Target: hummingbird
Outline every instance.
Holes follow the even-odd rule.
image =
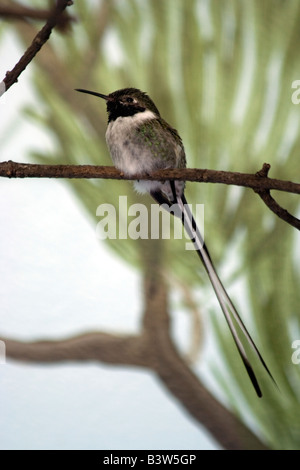
[[[158,109],[147,93],[135,88],[125,88],[113,92],[107,95],[83,89],[76,89],[76,91],[96,96],[106,101],[108,120],[106,135],[106,141],[114,165],[125,175],[129,176],[142,174],[147,175],[156,170],[186,167],[186,157],[182,140],[177,131],[173,128],[162,118]],[[156,202],[166,208],[174,208],[172,214],[181,218],[183,225],[191,239],[208,275],[228,325],[241,358],[258,397],[262,397],[262,392],[254,371],[242,342],[240,334],[248,342],[270,377],[276,383],[270,371],[224,287],[218,275],[209,252],[195,221],[184,194],[185,182],[177,180],[163,181],[137,180],[133,182],[137,191],[141,193],[149,193]]]

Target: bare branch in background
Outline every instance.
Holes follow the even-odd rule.
[[[153,372],[192,418],[204,425],[219,443],[226,449],[234,450],[255,449],[266,450],[267,448],[252,431],[245,426],[236,416],[214,398],[189,367],[178,352],[171,335],[167,283],[162,275],[156,272],[153,276],[153,265],[149,265],[144,277],[144,312],[141,333],[137,335],[121,335],[98,332],[87,333],[59,340],[50,340],[27,342],[14,340],[9,338],[1,338],[5,343],[7,357],[20,361],[36,363],[84,362],[93,361],[114,365],[120,365],[142,367]],[[149,263],[152,263],[153,256],[149,256]]]
[[[49,38],[52,31],[55,26],[59,23],[62,16],[66,7],[72,4],[72,0],[57,0],[56,7],[51,13],[45,25],[38,33],[33,40],[31,44],[25,52],[19,61],[11,71],[7,72],[5,77],[2,83],[4,83],[4,90],[2,86],[2,92],[1,94],[8,90],[13,84],[17,82],[18,78],[39,51]]]
[[[52,11],[48,9],[42,9],[34,8],[23,5],[16,2],[11,1],[9,4],[0,4],[0,18],[4,19],[13,20],[22,20],[20,21],[37,20],[44,21],[48,19],[52,13]],[[68,29],[70,22],[75,19],[67,14],[64,14],[59,16],[56,27],[62,31]]]

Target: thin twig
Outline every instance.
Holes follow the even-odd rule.
[[[292,215],[285,209],[280,206],[270,194],[270,189],[253,189],[258,194],[269,209],[273,212],[280,218],[299,230],[300,230],[300,220]],[[269,164],[264,163],[263,167],[260,171],[256,173],[256,176],[269,179],[268,175],[270,168]]]
[[[286,222],[299,230],[300,230],[300,220],[295,217],[291,214],[285,209],[280,206],[270,194],[268,190],[261,191],[257,190],[256,192],[257,192],[263,201],[272,212],[273,212],[280,218]]]
[[[53,28],[57,25],[62,14],[67,6],[73,4],[72,0],[57,0],[56,6],[52,14],[51,14],[43,28],[39,31],[26,51],[19,61],[11,71],[7,72],[3,82],[6,89],[1,91],[7,91],[13,84],[17,82],[18,78],[45,43],[49,38]]]

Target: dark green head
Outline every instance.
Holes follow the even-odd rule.
[[[115,120],[121,116],[132,116],[137,113],[142,112],[149,110],[156,114],[158,116],[160,116],[160,113],[151,99],[146,93],[138,89],[134,88],[124,88],[111,93],[108,95],[104,95],[99,93],[81,89],[76,90],[78,91],[94,95],[106,100],[107,104],[108,120],[110,122]]]

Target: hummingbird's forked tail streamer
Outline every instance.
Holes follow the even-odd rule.
[[[221,307],[238,350],[248,374],[258,396],[262,398],[262,393],[256,377],[238,333],[234,324],[234,320],[238,325],[245,338],[258,357],[263,366],[274,383],[277,385],[270,371],[241,318],[225,289],[217,273],[203,239],[183,193],[180,198],[177,195],[177,201],[182,213],[182,222],[191,239],[195,245],[196,250],[207,272]]]

